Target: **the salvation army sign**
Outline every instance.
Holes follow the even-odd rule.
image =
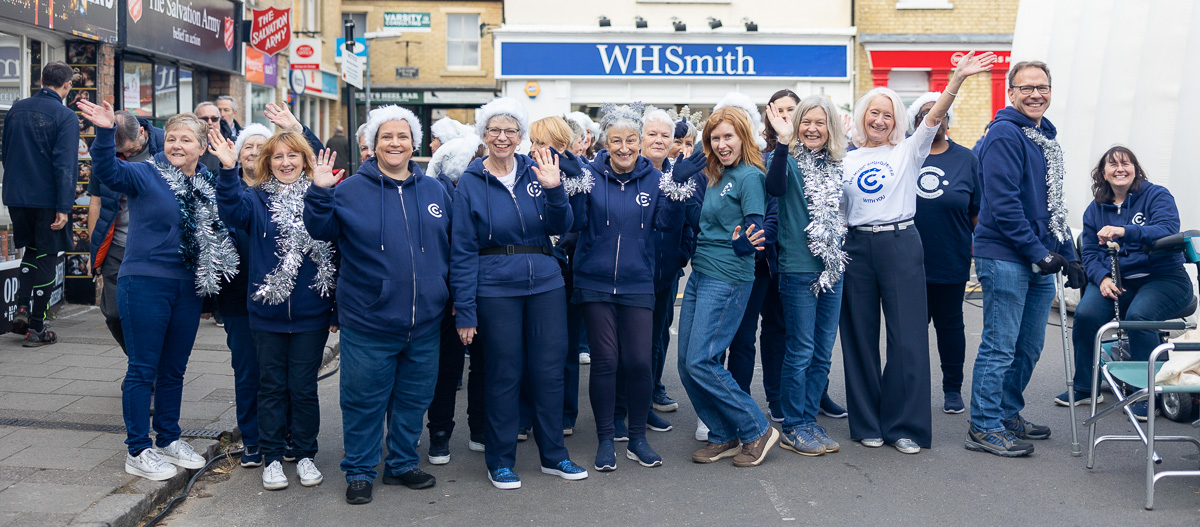
[[[250,46],[268,55],[274,55],[289,47],[291,39],[291,8],[282,9],[276,8],[252,9],[252,23],[250,41]]]
[[[238,54],[231,51],[237,47],[241,4],[226,0],[128,0],[125,4],[125,23],[124,42],[128,49],[142,51],[232,73],[240,73],[242,69],[240,62],[242,54],[239,48]]]
[[[128,9],[129,15],[135,23],[140,21],[142,17],[142,0],[129,0]]]

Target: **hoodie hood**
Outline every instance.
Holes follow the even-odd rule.
[[[1035,124],[1031,119],[1013,108],[1011,105],[998,111],[995,120],[998,121],[1010,122],[1021,128],[1030,127],[1036,127],[1040,129],[1044,136],[1052,140],[1056,138],[1057,130],[1055,126],[1047,119],[1044,116],[1040,125]]]

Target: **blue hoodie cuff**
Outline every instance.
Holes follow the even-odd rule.
[[[472,304],[467,304],[455,303],[455,323],[457,328],[461,328],[478,327],[476,311],[476,305]]]
[[[1119,242],[1123,245],[1126,243],[1146,243],[1147,241],[1143,240],[1144,236],[1143,227],[1139,225],[1130,224],[1132,225],[1124,225],[1125,234],[1124,239]],[[1153,240],[1148,241],[1153,243]]]
[[[548,188],[543,187],[546,196],[546,200],[548,204],[556,206],[565,206],[568,202],[568,198],[564,186],[560,184],[558,187]]]
[[[334,187],[321,187],[315,184],[310,186],[308,192],[309,196],[320,201],[332,200],[334,195]]]

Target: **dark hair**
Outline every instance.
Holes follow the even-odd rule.
[[[1095,201],[1099,203],[1112,204],[1115,198],[1111,185],[1104,179],[1105,167],[1108,162],[1116,160],[1116,156],[1124,154],[1134,166],[1134,181],[1130,188],[1131,193],[1139,190],[1142,182],[1146,181],[1147,177],[1135,154],[1125,146],[1118,145],[1110,148],[1103,154],[1091,174],[1092,180],[1092,190]]]
[[[141,129],[141,124],[134,115],[127,111],[122,110],[115,112],[116,136],[116,144],[123,145],[135,141],[139,138],[139,133]]]
[[[44,67],[41,74],[41,82],[42,86],[50,88],[59,88],[71,81],[74,75],[74,70],[69,66],[62,62],[52,62]]]
[[[767,145],[765,152],[771,152],[777,147],[777,133],[766,118],[764,113],[764,122],[767,124],[764,127],[764,135]],[[768,104],[772,103],[784,97],[791,97],[798,105],[801,99],[796,93],[789,89],[783,89],[774,93],[769,99]]]
[[[1011,66],[1008,75],[1008,84],[1010,87],[1014,85],[1015,77],[1019,72],[1021,70],[1027,68],[1038,68],[1042,70],[1047,77],[1047,83],[1052,84],[1051,74],[1048,65],[1041,61],[1022,61]]]

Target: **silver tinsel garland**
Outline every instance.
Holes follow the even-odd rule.
[[[841,280],[849,258],[842,247],[847,229],[839,214],[839,205],[842,197],[843,187],[841,183],[843,168],[841,162],[833,162],[828,159],[826,149],[814,152],[801,145],[793,154],[801,173],[804,193],[808,208],[809,222],[805,228],[810,252],[824,263],[825,268],[811,287],[816,296],[825,291],[832,291],[835,284]]]
[[[1063,185],[1064,186],[1065,166],[1061,147],[1057,141],[1044,136],[1037,127],[1024,127],[1023,131],[1026,136],[1043,150],[1047,167],[1046,179],[1047,191],[1047,208],[1050,213],[1049,228],[1059,242],[1064,243],[1068,242],[1070,238],[1067,223],[1067,210],[1065,205]]]
[[[167,163],[155,163],[151,161],[174,194],[180,206],[181,219],[180,230],[186,230],[180,252],[189,268],[194,268],[197,292],[201,295],[210,295],[219,293],[223,279],[227,281],[237,274],[240,259],[232,238],[218,214],[214,188],[210,180],[198,174],[189,178],[177,168]]]
[[[303,223],[304,197],[311,183],[309,179],[303,177],[290,185],[283,185],[273,178],[262,186],[268,194],[268,210],[271,214],[271,220],[280,232],[276,239],[276,256],[280,259],[274,269],[264,277],[263,281],[251,298],[269,305],[278,305],[290,297],[294,289],[298,273],[306,253],[318,267],[310,288],[318,292],[322,298],[330,297],[336,286],[336,270],[332,258],[332,243],[312,239]]]
[[[595,184],[595,179],[587,165],[582,167],[582,175],[575,177],[565,177],[562,179],[564,190],[568,196],[572,196],[583,193],[590,193]]]
[[[668,170],[661,175],[659,184],[659,188],[668,199],[681,202],[690,199],[694,194],[697,188],[697,184],[695,178],[690,178],[681,184],[673,180],[673,165],[672,170]]]

